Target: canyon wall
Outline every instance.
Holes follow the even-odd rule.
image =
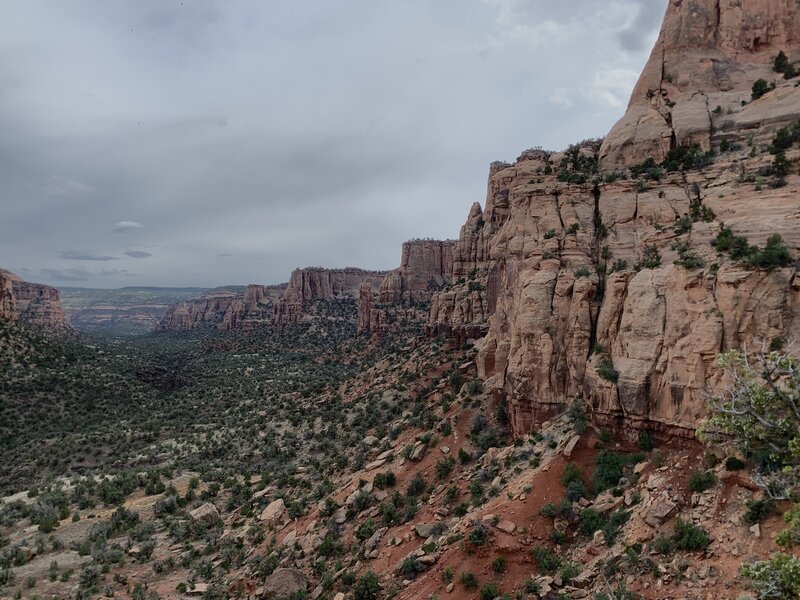
[[[225,288],[210,290],[196,299],[177,303],[170,306],[155,330],[177,332],[186,331],[205,326],[212,326],[223,331],[256,327],[272,321],[275,305],[284,293],[286,284],[267,286],[250,284],[241,292],[233,291]]]
[[[65,318],[58,290],[51,287],[24,281],[14,274],[4,270],[0,270],[0,320],[18,321],[27,325],[42,329],[57,331],[62,331],[67,329]]]
[[[275,315],[275,322],[279,324],[289,324],[301,322],[309,303],[319,301],[348,300],[359,301],[362,285],[377,287],[386,276],[387,272],[368,271],[356,268],[328,269],[315,267],[295,270],[292,274],[289,283],[283,296],[276,306]]]
[[[793,126],[800,118],[800,78],[785,79],[771,70],[775,55],[783,49],[792,61],[800,60],[800,8],[794,0],[752,1],[671,1],[659,39],[632,97],[628,111],[601,144],[590,141],[561,154],[531,149],[512,162],[491,165],[485,207],[473,204],[453,251],[453,284],[433,295],[428,324],[429,333],[448,336],[456,343],[479,338],[478,371],[498,402],[505,402],[515,433],[524,434],[571,398],[585,397],[599,422],[617,426],[634,436],[639,428],[689,437],[705,412],[708,392],[725,385],[715,359],[720,352],[734,348],[756,349],[800,337],[800,283],[794,262],[772,269],[759,269],[717,251],[712,243],[725,226],[762,249],[770,236],[779,233],[794,258],[800,256],[799,143],[787,151],[788,176],[775,171],[769,145],[778,128]],[[697,162],[674,168],[629,169],[651,157],[658,164],[677,155],[672,150],[697,144]],[[776,86],[757,100],[750,100],[752,83],[761,78]]]
[[[371,282],[365,282],[359,292],[359,330],[363,332],[383,332],[397,329],[412,323],[424,323],[427,318],[429,305],[433,294],[451,282],[453,270],[453,252],[457,243],[453,240],[420,240],[407,241],[402,245],[401,263],[400,267],[388,273],[376,288]]]

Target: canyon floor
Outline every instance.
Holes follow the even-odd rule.
[[[776,510],[758,512],[760,494],[741,463],[722,461],[697,441],[661,443],[645,436],[632,445],[622,434],[595,425],[590,411],[580,401],[562,405],[548,421],[512,441],[503,407],[491,399],[475,375],[476,348],[409,334],[369,338],[354,333],[352,301],[318,308],[330,317],[305,324],[236,334],[207,331],[98,342],[47,337],[14,327],[3,329],[3,495],[0,507],[1,597],[16,598],[371,598],[746,598],[748,583],[738,575],[741,562],[767,558],[776,548],[770,539],[783,523]]]

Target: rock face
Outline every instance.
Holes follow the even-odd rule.
[[[767,149],[777,129],[800,120],[800,78],[786,80],[771,71],[774,56],[783,48],[792,61],[800,60],[800,7],[795,1],[671,1],[658,43],[634,93],[627,113],[601,145],[588,142],[559,155],[532,149],[513,162],[491,165],[485,207],[473,205],[453,251],[453,284],[433,295],[428,324],[430,333],[449,336],[457,343],[480,337],[477,367],[496,401],[505,403],[514,431],[520,435],[551,414],[557,405],[579,396],[589,401],[595,418],[633,435],[642,428],[674,435],[690,435],[706,411],[706,392],[725,383],[715,361],[720,351],[797,338],[800,333],[800,284],[795,263],[771,270],[758,270],[717,251],[712,243],[724,226],[762,248],[770,235],[779,233],[795,259],[800,255],[800,213],[798,203],[800,143],[786,152],[793,166],[785,178],[769,174],[774,157]],[[717,153],[709,163],[645,178],[624,168],[652,157],[659,164],[673,147],[694,145]],[[758,77],[777,84],[774,90],[750,103],[750,88]]]
[[[724,223],[762,247],[769,235],[780,232],[794,256],[800,256],[800,215],[796,198],[800,177],[790,176],[785,187],[755,192],[757,184],[742,182],[736,169],[754,170],[765,158],[749,158],[745,149],[700,171],[667,174],[644,190],[641,183],[629,180],[603,184],[571,185],[545,173],[561,164],[559,155],[525,154],[513,165],[492,165],[485,210],[473,205],[456,247],[453,266],[462,279],[434,296],[429,319],[429,331],[462,340],[486,334],[480,345],[477,368],[498,401],[506,402],[514,431],[522,435],[569,398],[586,397],[600,421],[625,425],[632,432],[638,427],[688,435],[705,412],[704,386],[721,383],[715,360],[719,351],[800,335],[800,282],[794,267],[766,271],[749,269],[718,254],[711,244]],[[704,262],[703,268],[688,268],[674,264],[680,250],[693,253]],[[651,268],[633,267],[652,254],[656,248],[661,260]],[[692,220],[691,215],[703,211],[715,218]]]
[[[290,324],[300,322],[309,304],[317,301],[350,300],[357,301],[360,296],[362,284],[367,284],[376,288],[388,273],[351,268],[339,269],[307,268],[298,269],[293,272],[285,292],[276,306],[275,313],[275,322],[279,324]]]
[[[427,317],[427,309],[434,292],[451,282],[453,269],[453,253],[456,243],[452,240],[411,240],[402,245],[401,267],[390,272],[380,283],[377,289],[369,282],[365,282],[359,291],[359,330],[363,332],[384,332],[412,322],[424,322]]]
[[[228,290],[212,290],[202,295],[196,300],[181,302],[173,305],[169,308],[156,329],[163,331],[188,331],[204,324],[221,324],[228,310],[238,297],[236,293]]]
[[[698,144],[706,151],[732,132],[750,129],[761,142],[795,118],[800,108],[800,90],[792,86],[779,86],[778,90],[742,107],[742,101],[750,101],[752,84],[759,78],[781,81],[782,76],[771,71],[773,59],[782,49],[792,61],[800,59],[800,6],[792,0],[670,0],[660,35],[649,60],[633,92],[627,112],[607,136],[601,152],[601,160],[607,168],[626,166],[652,157],[660,162],[674,145]]]
[[[213,326],[223,331],[252,328],[271,323],[276,302],[281,298],[286,286],[282,284],[269,286],[257,285],[248,285],[242,293],[224,289],[212,290],[204,294],[198,299],[174,304],[169,308],[156,329],[160,331],[188,331],[204,325]]]
[[[23,281],[17,276],[7,271],[0,269],[0,320],[18,321],[30,326],[47,330],[62,331],[67,328],[63,309],[61,305],[59,291],[53,287]]]

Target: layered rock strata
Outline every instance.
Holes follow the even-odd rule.
[[[300,322],[310,304],[320,301],[339,301],[346,300],[359,301],[362,285],[377,287],[386,276],[387,272],[370,271],[354,268],[336,269],[314,268],[296,269],[292,274],[284,295],[275,307],[275,322],[279,324],[291,324]]]
[[[413,323],[424,323],[427,317],[432,295],[452,281],[453,265],[453,254],[456,244],[455,240],[411,240],[403,244],[400,267],[390,272],[380,283],[377,289],[369,282],[365,282],[359,293],[359,330],[363,332],[385,332]]]
[[[67,329],[64,312],[61,304],[59,291],[52,287],[24,281],[9,271],[0,270],[0,320],[17,321],[33,327],[47,330],[60,331]]]
[[[169,308],[157,327],[158,331],[187,331],[203,326],[212,326],[224,331],[240,328],[251,328],[272,322],[275,305],[284,292],[285,285],[268,286],[256,285],[248,285],[243,292],[239,293],[225,289],[211,290],[196,300],[177,303]]]

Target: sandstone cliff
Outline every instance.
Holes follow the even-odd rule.
[[[452,240],[412,240],[402,244],[401,267],[390,272],[381,282],[377,290],[369,281],[363,284],[359,293],[359,330],[363,332],[383,332],[411,322],[424,322],[432,295],[452,280],[453,266],[453,253],[456,242]]]
[[[722,160],[703,171],[667,175],[643,189],[637,180],[584,186],[565,184],[543,174],[549,163],[523,156],[517,163],[495,171],[490,178],[490,192],[485,212],[473,207],[459,243],[468,256],[478,257],[464,265],[476,274],[474,279],[435,295],[429,323],[432,332],[448,334],[461,340],[486,332],[477,361],[480,375],[487,378],[498,399],[507,403],[515,432],[523,433],[568,399],[579,395],[589,399],[600,420],[624,419],[629,426],[690,432],[705,409],[704,386],[719,380],[714,358],[723,349],[800,335],[800,283],[792,266],[770,272],[748,268],[717,254],[711,243],[724,223],[753,243],[763,245],[770,234],[780,232],[796,257],[800,251],[800,213],[796,196],[798,177],[790,176],[787,187],[756,192],[757,183],[742,183],[731,164],[744,158]],[[708,222],[691,220],[692,206],[705,206],[717,216]],[[679,256],[694,253],[703,264],[701,269],[674,265]],[[660,256],[659,264],[643,268],[655,249]]]
[[[173,304],[162,318],[156,329],[160,331],[187,331],[203,326],[212,326],[224,331],[240,328],[254,327],[271,322],[275,304],[281,297],[286,286],[284,284],[270,286],[248,285],[242,293],[224,288],[210,290],[197,299]]]
[[[769,96],[750,103],[752,85],[759,78],[780,82],[782,74],[771,72],[773,58],[782,50],[793,60],[800,60],[800,6],[793,0],[670,0],[660,35],[649,60],[633,92],[627,112],[606,137],[601,153],[604,166],[610,168],[630,165],[651,156],[661,161],[675,144],[699,144],[706,150],[729,134],[747,130],[762,141],[795,118],[800,110],[800,89],[784,84]]]
[[[772,70],[773,59],[781,49],[793,60],[799,60],[800,8],[794,1],[774,0],[757,2],[671,1],[656,48],[634,92],[629,109],[602,144],[590,141],[560,154],[528,150],[514,163],[492,164],[485,207],[473,205],[453,251],[453,284],[434,295],[428,322],[429,332],[452,337],[457,343],[479,337],[478,370],[498,402],[506,403],[514,432],[525,433],[568,399],[579,396],[589,400],[598,421],[624,426],[629,433],[641,428],[689,436],[705,412],[706,390],[721,383],[716,354],[729,348],[754,347],[800,337],[800,281],[793,261],[769,270],[719,251],[712,243],[724,228],[762,248],[772,234],[780,234],[793,257],[800,257],[800,178],[796,175],[800,148],[800,123],[795,127],[785,166],[778,166],[772,141],[779,127],[793,126],[800,118],[800,78],[785,79]],[[775,83],[775,88],[751,102],[751,87],[758,78]]]
[[[387,274],[386,272],[367,271],[355,268],[329,269],[314,267],[312,268],[298,269],[293,272],[285,292],[275,308],[275,322],[279,324],[290,324],[299,322],[303,317],[309,304],[318,301],[347,300],[359,301],[362,285],[366,284],[376,288]]]
[[[48,330],[61,331],[67,328],[58,290],[48,286],[23,281],[17,276],[7,271],[0,269],[0,320],[18,321],[27,325]]]

